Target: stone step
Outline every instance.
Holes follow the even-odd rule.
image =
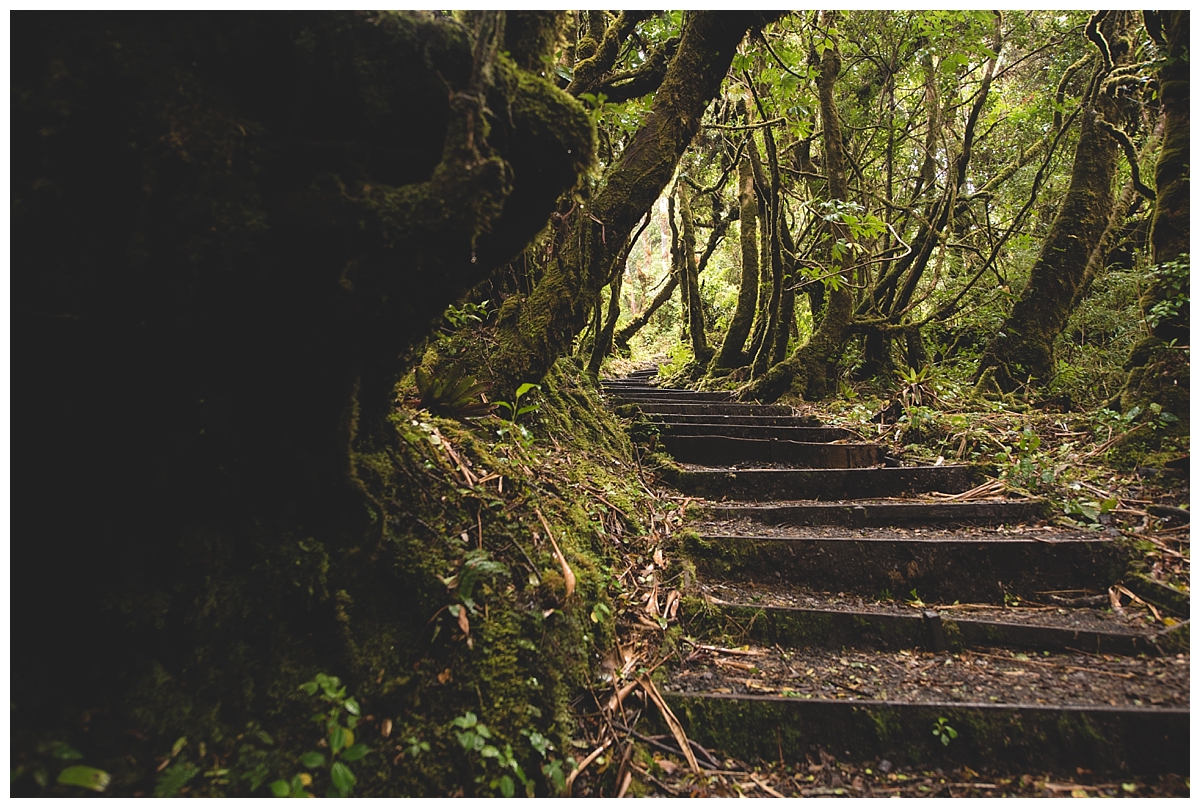
[[[885,602],[819,592],[807,592],[792,586],[762,585],[735,580],[702,584],[699,596],[684,599],[685,624],[691,634],[732,637],[737,644],[748,640],[764,646],[847,648],[886,650],[917,649],[939,652],[974,647],[1006,647],[1042,652],[1081,651],[1094,654],[1178,653],[1181,648],[1173,635],[1145,621],[1145,613],[1132,611],[1119,615],[1110,610],[1022,605],[1012,607],[978,604],[939,606]]]
[[[645,385],[602,385],[601,390],[610,396],[630,399],[662,397],[662,398],[677,397],[693,398],[699,401],[726,402],[733,401],[732,395],[728,392],[714,391],[695,391],[686,389],[661,387]]]
[[[711,436],[684,436],[668,433],[660,437],[659,444],[679,462],[709,466],[727,466],[746,463],[785,464],[792,468],[819,469],[837,469],[864,468],[883,464],[885,449],[880,445],[864,443],[835,443]]]
[[[681,423],[666,421],[634,423],[630,433],[636,438],[661,435],[682,436],[706,436],[768,440],[772,439],[819,443],[845,442],[860,443],[864,440],[854,431],[838,427],[814,426],[795,426],[747,425],[700,423]]]
[[[685,494],[709,499],[764,500],[817,499],[841,500],[859,497],[879,498],[936,492],[952,494],[965,492],[979,484],[982,475],[973,467],[964,465],[855,469],[687,469],[672,475],[670,481]]]
[[[611,391],[606,391],[606,395],[614,400],[623,404],[646,405],[703,404],[717,404],[729,402],[728,398],[720,398],[703,394],[658,394],[652,395],[615,393]]]
[[[1006,603],[1006,599],[1036,600],[1040,592],[1087,589],[1102,593],[1124,573],[1124,560],[1112,540],[1091,533],[1048,530],[1039,535],[1003,534],[976,529],[921,533],[883,529],[861,529],[850,535],[810,528],[807,533],[744,536],[684,533],[683,549],[704,578],[738,578],[800,585],[822,590],[833,584],[841,591],[885,600],[914,593],[926,602]]]
[[[874,527],[922,524],[943,526],[952,525],[1012,524],[1037,521],[1046,517],[1050,509],[1050,503],[1044,499],[958,501],[854,500],[835,502],[799,501],[768,504],[749,504],[727,505],[705,504],[696,506],[695,517],[705,520],[741,521],[749,523],[783,526],[837,525],[851,527]]]
[[[618,414],[633,415],[639,412],[645,415],[693,416],[698,415],[711,417],[724,415],[733,416],[793,416],[795,411],[790,407],[779,405],[745,404],[737,403],[703,403],[638,402],[621,404],[616,407]]]
[[[1190,711],[1188,707],[1115,706],[1106,704],[1048,705],[1028,702],[1002,703],[933,700],[916,703],[891,699],[801,698],[785,695],[678,690],[674,681],[664,689],[664,697],[690,739],[727,755],[749,760],[802,760],[817,746],[845,759],[886,759],[912,765],[963,765],[1078,776],[1077,768],[1096,774],[1151,774],[1190,771]],[[939,726],[954,728],[955,737],[932,731]]]
[[[699,426],[722,428],[742,427],[765,428],[779,427],[788,428],[825,428],[816,417],[808,415],[740,415],[714,414],[664,413],[647,413],[628,404],[633,415],[641,416],[641,423],[668,427]]]

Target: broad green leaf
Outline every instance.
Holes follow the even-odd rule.
[[[330,732],[330,745],[332,754],[337,755],[346,745],[346,731],[340,725],[334,727]]]
[[[111,776],[106,772],[96,768],[85,766],[72,766],[62,771],[57,778],[58,784],[77,786],[103,793],[111,781]]]
[[[315,752],[308,752],[301,757],[301,762],[306,768],[313,769],[323,766],[325,762],[325,758],[321,753]]]
[[[360,714],[360,708],[358,702],[353,698],[348,698],[343,703],[343,705],[348,712],[356,716]]]
[[[318,686],[315,681],[312,681],[304,683],[299,687],[309,695],[313,695],[317,692]]]
[[[330,772],[333,785],[345,792],[349,792],[355,783],[356,779],[352,771],[344,764],[340,762],[334,762]]]
[[[274,781],[269,784],[269,788],[274,796],[280,798],[288,797],[291,790],[289,784],[285,781],[283,779]]]
[[[499,785],[501,793],[505,798],[510,798],[514,796],[515,788],[512,778],[507,775],[502,775],[499,779]]]
[[[342,760],[349,762],[354,762],[361,759],[370,752],[370,748],[366,744],[360,743],[356,743],[345,751],[342,755]]]

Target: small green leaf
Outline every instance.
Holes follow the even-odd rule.
[[[475,726],[478,721],[477,716],[472,712],[467,712],[466,714],[453,720],[453,725],[458,728],[465,729]]]
[[[369,753],[370,749],[366,744],[360,743],[356,743],[345,751],[342,755],[342,760],[349,762],[353,762],[359,760]]]
[[[514,796],[515,788],[512,778],[507,775],[502,775],[499,779],[499,785],[501,793],[505,798],[510,798]]]
[[[289,796],[290,792],[290,787],[288,783],[282,779],[274,781],[269,784],[269,787],[273,795],[278,798],[284,798]]]
[[[67,744],[63,742],[53,742],[50,747],[51,754],[57,759],[65,761],[75,760],[79,760],[83,758],[83,754]]]
[[[346,743],[346,738],[345,731],[340,725],[334,727],[330,732],[330,740],[331,752],[335,755],[345,747]]]
[[[349,792],[355,783],[356,779],[352,771],[340,761],[334,763],[331,768],[330,774],[334,786],[345,792]]]
[[[314,681],[304,683],[299,687],[309,695],[315,695],[318,688],[318,684]]]
[[[301,762],[306,768],[313,769],[323,766],[325,762],[324,756],[320,753],[316,752],[308,752],[301,757]]]
[[[171,757],[177,756],[187,743],[187,738],[184,736],[177,739],[172,748],[171,753]]]
[[[540,385],[532,383],[523,383],[516,389],[516,397],[520,397],[532,390],[536,389],[540,390]]]
[[[347,698],[343,703],[343,705],[347,711],[353,715],[358,716],[360,713],[360,708],[358,702],[353,698]]]
[[[500,755],[499,751],[495,746],[489,745],[485,745],[480,753],[483,758],[498,758]]]
[[[83,766],[72,766],[62,771],[57,778],[57,784],[78,786],[102,793],[111,781],[111,776],[105,771],[91,767]]]

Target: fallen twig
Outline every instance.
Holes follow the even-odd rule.
[[[578,766],[567,775],[564,785],[564,793],[570,795],[573,784],[580,773],[612,744],[614,739],[609,738],[582,760]]]
[[[659,709],[667,723],[670,730],[677,740],[690,767],[694,773],[700,773],[700,767],[692,750],[682,726],[669,707],[648,674],[639,678],[644,690]]]

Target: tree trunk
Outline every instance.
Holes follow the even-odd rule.
[[[847,257],[834,263],[838,283],[829,292],[824,316],[810,341],[788,359],[770,369],[767,374],[743,389],[739,397],[774,401],[790,389],[808,399],[819,399],[829,393],[835,380],[836,362],[848,335],[853,302],[845,265]],[[834,100],[834,85],[840,69],[841,60],[835,44],[822,54],[818,82],[829,192],[830,198],[843,201],[847,199],[846,164],[840,123]],[[848,237],[845,226],[831,221],[832,241]],[[826,26],[832,23],[835,12],[822,12],[822,21]]]
[[[1051,230],[1031,271],[1029,280],[1000,330],[986,348],[974,378],[983,390],[994,386],[1009,393],[1030,379],[1042,381],[1050,377],[1054,368],[1053,341],[1066,324],[1077,287],[1083,279],[1089,257],[1103,235],[1114,200],[1113,186],[1120,147],[1096,119],[1100,115],[1117,125],[1118,111],[1115,101],[1097,87],[1088,102],[1094,109],[1083,115],[1069,188]],[[1123,37],[1125,12],[1111,12],[1102,26],[1110,44],[1115,65],[1128,61],[1129,45]],[[1099,85],[1105,74],[1105,65],[1099,64],[1093,76],[1093,85]]]
[[[710,360],[713,352],[706,338],[695,251],[695,230],[690,197],[691,192],[686,183],[681,182],[677,184],[677,193],[679,200],[681,231],[680,245],[681,271],[687,278],[687,304],[686,309],[692,350],[697,364],[704,365]]]
[[[1123,413],[1138,405],[1146,412],[1152,403],[1179,419],[1163,430],[1145,424],[1132,431],[1126,445],[1117,449],[1146,451],[1160,447],[1163,437],[1186,436],[1190,429],[1190,365],[1187,351],[1177,347],[1190,345],[1189,304],[1187,300],[1190,232],[1190,117],[1189,47],[1190,16],[1188,11],[1144,12],[1148,30],[1167,56],[1159,72],[1160,97],[1164,116],[1163,146],[1155,170],[1157,201],[1150,237],[1153,261],[1158,269],[1140,302],[1152,330],[1150,335],[1135,345],[1126,366],[1128,374],[1119,398]],[[1162,267],[1173,262],[1182,270],[1174,276],[1165,275]],[[1138,460],[1137,451],[1126,458],[1131,461]]]
[[[587,370],[591,376],[598,376],[603,360],[611,351],[615,326],[620,314],[620,303],[624,272],[618,272],[610,285],[610,297],[609,304],[604,322],[597,335],[593,348]]]
[[[593,296],[610,278],[613,261],[638,220],[648,211],[671,179],[680,158],[695,136],[708,103],[716,96],[741,39],[750,26],[766,19],[752,12],[701,12],[688,13],[678,51],[652,103],[646,122],[607,173],[605,185],[590,201],[581,202],[563,250],[553,258],[542,280],[526,300],[505,303],[498,326],[499,348],[493,365],[503,384],[511,388],[522,382],[540,379],[556,358],[564,353],[586,321]]]
[[[739,164],[740,239],[742,264],[741,281],[738,300],[733,317],[714,366],[718,368],[733,368],[748,364],[749,358],[742,349],[750,332],[755,311],[758,289],[757,199],[754,187],[753,171],[748,157],[743,157]]]

